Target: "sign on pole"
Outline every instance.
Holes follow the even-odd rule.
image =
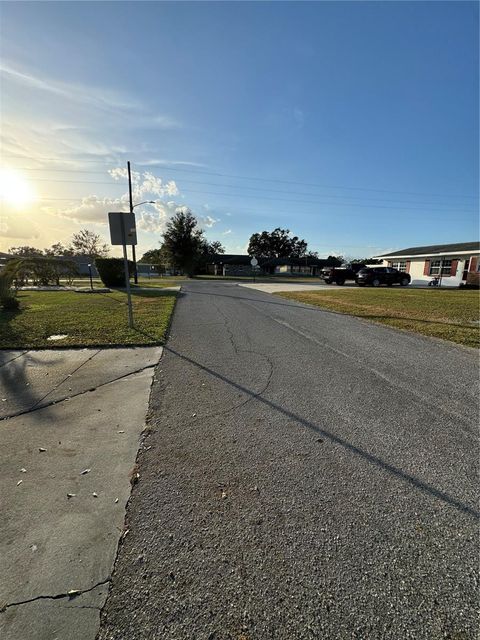
[[[254,282],[256,281],[256,277],[255,279],[256,274],[256,270],[258,265],[258,261],[254,255],[250,261],[253,271]]]
[[[129,213],[119,212],[108,212],[111,242],[112,245],[122,245],[123,249],[124,267],[125,281],[127,296],[129,327],[133,329],[133,312],[132,308],[129,275],[127,253],[126,245],[136,245],[137,243],[135,216],[133,212]]]
[[[110,230],[111,242],[112,245],[121,245],[125,244],[132,245],[136,245],[137,241],[135,217],[135,213],[117,212],[108,212]]]

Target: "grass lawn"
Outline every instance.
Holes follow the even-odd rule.
[[[324,281],[318,277],[306,276],[291,276],[278,274],[274,275],[267,275],[264,274],[255,276],[255,280],[258,283],[271,283],[278,282],[283,283],[287,282],[296,283],[308,283],[313,284],[324,283]],[[202,274],[195,277],[196,280],[226,280],[252,282],[254,281],[253,275],[243,276],[222,276],[206,275]]]
[[[321,307],[327,309],[364,318],[397,328],[447,340],[471,347],[480,347],[479,306],[480,296],[477,290],[454,290],[386,288],[351,288],[331,291],[286,292],[276,294],[282,297]]]
[[[173,276],[171,277],[152,277],[154,278],[142,277],[138,277],[138,287],[145,287],[163,288],[165,287],[180,286],[187,278],[183,276]],[[72,281],[71,285],[77,287],[90,287],[90,279],[85,277],[83,278],[77,278]],[[104,287],[105,286],[99,278],[93,278],[93,282],[94,288]],[[132,278],[131,283],[132,290],[135,286]],[[65,281],[62,281],[61,284],[69,284]]]
[[[125,345],[144,345],[161,344],[164,340],[176,299],[176,293],[152,289],[152,291],[133,293],[132,300],[135,328],[129,330],[125,292],[113,291],[108,294],[93,294],[58,291],[25,291],[17,293],[21,308],[16,312],[0,312],[0,348],[42,348],[56,346],[82,346],[95,345],[102,346]],[[50,335],[68,334],[66,338],[54,341],[46,340]]]

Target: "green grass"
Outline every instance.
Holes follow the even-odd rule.
[[[284,298],[298,301],[342,313],[364,318],[400,329],[418,333],[428,336],[440,338],[471,347],[480,347],[479,308],[479,292],[475,290],[456,290],[381,288],[377,289],[363,288],[353,288],[329,291],[287,292],[276,294]]]
[[[255,281],[258,283],[271,283],[276,282],[283,283],[287,282],[296,283],[308,283],[312,284],[325,282],[317,276],[290,276],[287,274],[263,275],[255,276]],[[197,280],[228,280],[237,281],[254,282],[254,279],[253,275],[245,276],[225,276],[203,275],[199,275],[194,278]]]
[[[39,348],[65,346],[86,346],[143,345],[160,344],[164,341],[176,298],[176,293],[151,290],[132,294],[135,329],[129,329],[125,292],[113,291],[108,294],[93,294],[58,291],[26,291],[17,293],[21,307],[19,312],[0,312],[0,348]],[[54,341],[47,341],[49,335],[68,334],[65,339]]]
[[[170,277],[154,277],[150,278],[146,277],[138,277],[138,286],[143,287],[162,288],[175,286],[179,286],[188,278],[182,276]],[[90,287],[90,281],[88,277],[86,278],[77,278],[72,281],[71,285],[65,281],[61,281],[62,286],[63,285],[78,287]],[[105,286],[99,278],[93,278],[93,282],[94,288],[99,288]],[[132,279],[131,284],[132,290],[135,286]]]

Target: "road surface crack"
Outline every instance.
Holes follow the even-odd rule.
[[[21,601],[14,602],[0,606],[0,613],[5,612],[9,607],[19,606],[40,600],[55,600],[67,598],[72,600],[83,594],[93,591],[98,587],[107,584],[111,582],[111,576],[105,579],[88,588],[81,590],[72,590],[66,593],[62,593],[53,595],[41,595]],[[83,606],[80,608],[99,608],[97,607],[89,607]]]

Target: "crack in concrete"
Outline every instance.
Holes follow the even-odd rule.
[[[29,414],[33,412],[41,410],[63,402],[97,390],[100,388],[141,372],[150,368],[156,368],[157,363],[150,364],[102,383],[94,387],[92,387],[80,392],[71,394],[49,402],[38,407],[38,402],[31,408],[0,418],[0,422],[20,416]],[[57,388],[61,385],[57,385]]]
[[[257,392],[251,391],[246,399],[230,407],[217,412],[213,412],[202,415],[202,419],[223,416],[235,411],[240,408],[256,399],[261,397],[267,391],[272,379],[274,371],[274,365],[270,357],[263,353],[253,350],[239,349],[235,341],[234,333],[230,326],[229,319],[219,306],[215,300],[211,301],[216,308],[218,315],[222,318],[222,322],[214,324],[223,324],[227,332],[229,341],[235,354],[238,355],[241,353],[252,354],[264,358],[267,362],[270,368],[266,382],[261,390]],[[166,346],[165,349],[183,358],[183,356]]]
[[[46,599],[47,600],[54,600],[66,598],[72,600],[79,596],[92,591],[98,587],[107,584],[111,582],[111,576],[86,589],[80,590],[73,590],[70,592],[53,595],[41,595],[28,599],[7,604],[0,607],[0,613],[5,612],[9,607],[19,606],[40,600]],[[80,608],[99,608],[97,607],[91,607],[83,606]]]
[[[32,406],[30,410],[32,410],[36,407],[51,394],[63,384],[71,377],[81,368],[99,354],[101,350],[100,349],[90,356],[70,373],[65,376],[64,378],[42,397]]]
[[[11,363],[25,355],[29,353],[29,351],[27,350],[25,351],[13,358],[1,364],[0,363],[0,368],[5,366]]]

